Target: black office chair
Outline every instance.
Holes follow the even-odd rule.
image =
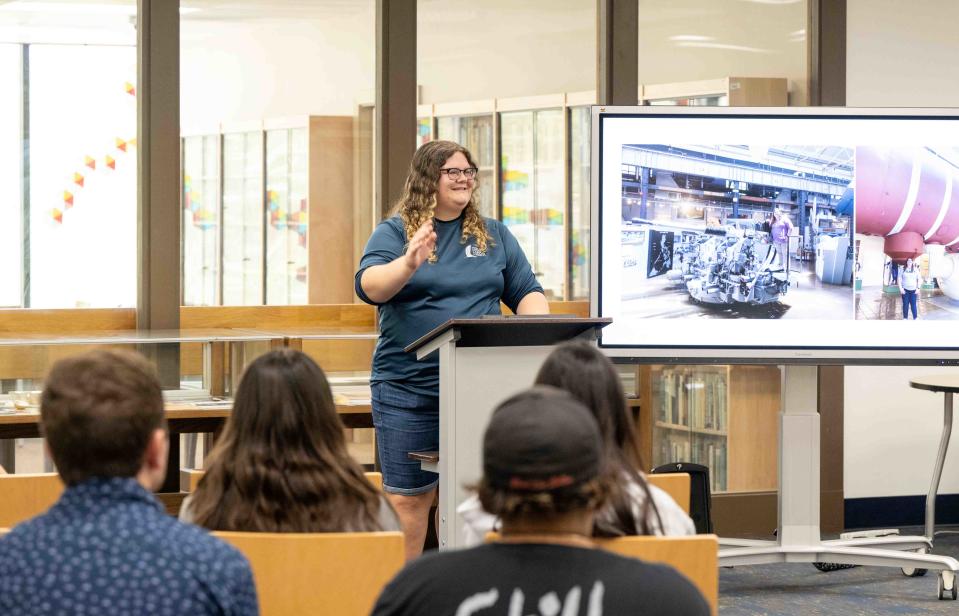
[[[697,534],[707,534],[713,532],[713,525],[711,517],[711,495],[709,475],[709,468],[703,465],[686,462],[675,462],[658,466],[652,469],[651,474],[666,473],[688,473],[690,477],[690,516],[694,522]]]

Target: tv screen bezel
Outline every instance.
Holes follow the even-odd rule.
[[[601,350],[615,360],[645,363],[706,363],[753,364],[757,363],[798,364],[933,365],[950,366],[959,365],[959,348],[949,347],[819,346],[765,346],[753,345],[731,346],[629,345],[604,343],[601,332],[597,342]],[[621,117],[673,118],[682,116],[786,119],[805,117],[829,119],[883,118],[898,119],[947,119],[959,121],[959,109],[872,108],[816,107],[791,108],[787,107],[676,107],[654,106],[609,106],[595,105],[591,107],[590,198],[590,317],[610,316],[602,313],[602,251],[599,246],[602,235],[602,121],[607,118]]]

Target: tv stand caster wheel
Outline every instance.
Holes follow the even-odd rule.
[[[813,565],[815,568],[822,572],[829,572],[846,569],[850,569],[855,567],[858,565],[846,564],[831,563],[821,562],[814,562]]]
[[[956,572],[945,570],[940,572],[938,583],[938,598],[942,600],[946,599],[957,600]]]
[[[920,577],[926,575],[928,570],[924,568],[906,567],[902,567],[901,570],[902,574],[908,577]],[[925,554],[929,551],[925,548],[921,548],[915,552],[919,554]]]

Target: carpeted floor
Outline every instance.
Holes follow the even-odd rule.
[[[930,571],[924,577],[907,578],[898,569],[874,567],[859,567],[831,572],[820,572],[811,564],[783,564],[777,565],[750,566],[720,569],[720,613],[724,616],[749,615],[852,615],[901,614],[959,614],[959,602],[937,600],[937,573]],[[959,534],[945,534],[936,536],[933,553],[959,557]],[[922,534],[921,527],[900,528],[901,534]],[[959,530],[955,527],[940,527],[936,530]]]

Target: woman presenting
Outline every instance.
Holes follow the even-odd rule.
[[[434,355],[421,361],[403,348],[448,319],[500,314],[500,300],[517,314],[547,314],[549,305],[517,240],[501,222],[480,216],[475,193],[477,168],[468,150],[450,141],[435,141],[422,145],[414,155],[401,199],[394,208],[394,215],[378,225],[368,242],[355,277],[355,292],[365,302],[379,306],[380,337],[374,353],[371,380],[373,420],[385,490],[400,519],[406,538],[407,559],[415,557],[422,551],[429,513],[439,483],[437,474],[420,470],[419,462],[408,459],[408,452],[439,450],[438,357]]]

